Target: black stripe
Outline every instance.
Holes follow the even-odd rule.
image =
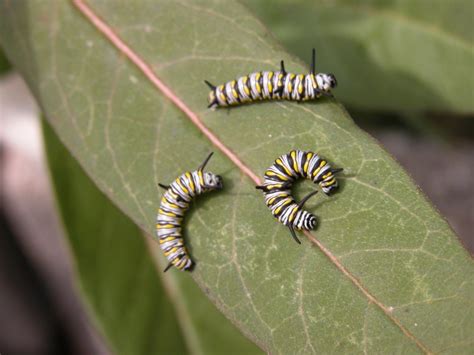
[[[286,172],[283,167],[282,167],[275,161],[274,165],[273,166],[285,176],[289,178],[291,178],[291,176],[289,176]],[[282,162],[283,164],[283,161]]]
[[[303,153],[302,155],[301,164],[299,168],[299,169],[301,172],[301,176],[304,178],[306,178],[304,170],[304,166],[307,160],[307,152],[301,152]]]
[[[246,86],[249,92],[250,102],[254,101],[253,100],[252,93],[252,86],[250,82],[250,75],[252,74],[246,75],[247,77],[247,81],[245,82],[245,86]]]
[[[297,75],[295,74],[293,78],[294,79],[289,80],[291,81],[291,85],[293,90],[290,92],[289,99],[292,100],[293,100],[292,97],[292,93],[295,89],[295,82]]]
[[[236,99],[238,104],[242,103],[241,102],[238,87],[238,82],[239,81],[235,80],[234,79],[235,83],[232,87],[232,89],[236,91],[237,93],[237,97]]]
[[[301,82],[302,88],[303,89],[301,94],[300,95],[300,99],[301,99],[305,98],[306,100],[305,93],[306,95],[306,89],[305,82],[306,76],[303,76],[303,81]]]
[[[311,180],[314,172],[319,166],[321,164],[321,160],[322,160],[318,155],[318,157],[315,164],[314,164],[312,169],[310,170],[308,166],[308,176]],[[316,154],[314,154],[312,158],[313,159]]]
[[[271,84],[272,88],[271,92],[270,90],[269,92],[270,100],[273,100],[274,87],[273,86],[273,79],[275,76],[275,72],[271,71],[268,72],[269,83]],[[270,76],[271,74],[271,78],[270,80]]]
[[[285,156],[287,159],[290,166],[290,172],[293,174],[291,175],[296,175],[296,171],[295,173],[293,165],[294,162],[292,157],[291,154],[294,151],[289,151],[291,152],[285,155]],[[281,159],[282,161],[283,163],[283,159]]]
[[[265,177],[270,180],[278,182],[284,182],[288,181],[281,178],[277,175],[273,176],[268,176],[270,175],[265,174]],[[285,175],[286,177],[286,172]]]
[[[158,221],[155,223],[162,226],[167,225],[171,225],[175,227],[181,227],[181,221],[167,220],[165,221]]]

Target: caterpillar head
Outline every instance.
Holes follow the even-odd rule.
[[[222,177],[209,172],[205,172],[203,175],[204,180],[204,184],[207,190],[215,190],[215,189],[219,190],[223,188]]]
[[[316,216],[309,212],[305,210],[299,210],[296,215],[295,218],[295,223],[293,224],[293,228],[299,230],[314,230],[317,225],[317,220]]]
[[[324,91],[326,92],[330,92],[331,90],[337,86],[337,81],[334,75],[330,73],[328,74],[321,73],[316,75],[316,80],[319,88]]]
[[[307,228],[305,229],[311,230],[315,229],[316,225],[317,225],[317,221],[316,217],[312,214],[310,214],[308,220],[307,218],[306,224],[305,222]]]

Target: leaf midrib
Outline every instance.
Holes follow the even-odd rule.
[[[225,155],[246,175],[257,185],[261,184],[260,178],[229,148],[204,124],[197,114],[193,111],[166,85],[161,81],[145,60],[122,40],[116,32],[83,0],[72,0],[75,7],[115,48],[129,59],[132,63],[136,65],[147,79],[165,96],[190,119],[193,124],[209,139],[211,143]],[[377,305],[390,320],[410,339],[425,353],[430,354],[432,353],[425,345],[405,328],[398,319],[391,314],[387,307],[368,291],[356,277],[349,272],[329,249],[328,249],[308,231],[303,232],[313,244],[317,246],[320,250],[338,270],[350,280],[355,287],[359,289],[368,300],[368,302]]]

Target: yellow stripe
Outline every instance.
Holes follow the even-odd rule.
[[[314,178],[317,174],[321,169],[323,167],[326,165],[326,161],[324,160],[323,159],[320,163],[320,164],[317,169],[316,168],[312,175]]]
[[[290,80],[288,82],[288,91],[291,92],[293,88],[292,83],[293,78],[294,80],[295,74],[290,74]]]
[[[255,80],[257,91],[260,95],[261,93],[261,87],[259,83],[259,78],[260,80],[261,74],[259,73],[257,73],[255,79]]]
[[[171,212],[167,212],[161,209],[158,210],[159,214],[162,214],[170,217],[181,218],[179,217],[175,214]]]
[[[289,197],[288,200],[287,200],[280,205],[274,212],[275,215],[279,213],[283,207],[284,207],[290,203],[291,203],[291,199]]]
[[[171,224],[162,225],[160,224],[156,224],[156,229],[168,229],[177,228],[177,227]]]
[[[298,89],[298,92],[301,94],[303,90],[303,77],[304,77],[303,75],[299,75],[300,81]]]
[[[189,194],[189,193],[188,189],[184,186],[183,185],[181,182],[181,179],[177,179],[176,181],[178,184],[188,196]]]
[[[296,156],[296,151],[292,150],[290,154],[293,160],[293,167],[296,172],[299,173],[299,170],[297,165]]]
[[[276,163],[282,167],[287,173],[290,177],[291,176],[291,172],[287,169],[279,157],[276,161]]]
[[[249,96],[250,94],[250,92],[247,86],[248,76],[244,76],[246,77],[243,77],[244,89],[246,95]]]
[[[235,89],[236,81],[234,80],[231,82],[232,92],[233,97],[237,99],[238,97],[237,91]]]
[[[295,215],[298,210],[298,209],[299,208],[295,207],[289,217],[289,222],[293,222]]]
[[[272,190],[270,189],[281,188],[282,186],[282,184],[277,184],[273,185],[268,185],[267,188],[268,189]]]
[[[175,247],[174,247],[168,251],[165,252],[165,256],[167,256],[177,251],[179,249]]]
[[[184,257],[180,259],[175,266],[180,270],[182,270],[184,267],[186,263],[186,261]]]
[[[269,72],[268,77],[268,89],[270,93],[273,91],[272,80],[272,78],[274,74],[273,72]]]
[[[198,173],[200,184],[202,187],[204,184],[203,175],[201,170],[199,170]]]
[[[308,168],[310,160],[313,155],[314,154],[311,153],[307,154],[307,158],[303,168],[303,172],[307,175]]]
[[[195,187],[191,174],[188,172],[186,172],[185,175],[188,179],[190,184],[191,190],[192,190],[194,194],[195,192]]]
[[[272,171],[267,171],[265,174],[265,176],[271,176],[269,177],[274,176],[279,177],[281,179],[285,181],[288,181],[289,179],[288,177],[282,174],[278,174]]]
[[[324,187],[328,187],[335,184],[336,181],[334,177],[333,179],[332,179],[328,181],[323,184]]]
[[[167,242],[173,241],[173,240],[177,238],[174,236],[169,236],[171,237],[167,237],[159,240],[160,244],[163,244]]]

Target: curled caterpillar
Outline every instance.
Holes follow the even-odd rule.
[[[222,189],[222,178],[218,175],[208,172],[203,172],[205,167],[213,153],[211,153],[198,168],[198,169],[192,172],[186,172],[181,175],[168,186],[160,184],[158,185],[166,190],[161,200],[161,203],[158,211],[156,228],[161,248],[169,262],[168,266],[164,269],[165,273],[171,266],[175,266],[180,270],[189,270],[193,267],[193,263],[187,250],[181,232],[181,225],[186,211],[189,207],[191,200],[196,196],[209,191]]]
[[[334,74],[315,73],[315,51],[313,48],[311,70],[309,74],[299,74],[287,73],[282,59],[280,71],[275,72],[271,71],[255,72],[231,81],[219,86],[215,86],[206,80],[205,82],[211,90],[208,97],[208,108],[214,109],[218,107],[222,107],[233,106],[260,100],[282,100],[303,101],[312,100],[323,96],[332,96],[331,89],[335,88],[337,84]]]
[[[291,189],[293,182],[299,178],[305,178],[317,183],[325,194],[329,195],[338,187],[338,183],[334,175],[343,170],[342,168],[334,169],[327,162],[316,153],[297,150],[292,151],[277,158],[272,166],[269,167],[265,172],[263,185],[255,187],[263,191],[266,203],[274,217],[278,219],[281,223],[289,228],[292,236],[297,243],[301,244],[295,233],[295,230],[311,230],[315,228],[317,223],[316,216],[302,209],[307,200],[318,192],[314,191],[305,196],[298,204],[291,195]]]

